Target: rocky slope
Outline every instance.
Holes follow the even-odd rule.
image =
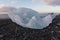
[[[60,15],[59,15],[55,17],[50,25],[45,28],[41,29],[33,29],[25,28],[19,25],[18,25],[10,20],[11,19],[0,20],[0,40],[60,40],[60,24],[59,26],[60,20]]]

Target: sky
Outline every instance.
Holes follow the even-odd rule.
[[[49,12],[56,12],[60,13],[59,11],[60,9],[60,0],[0,0],[0,8],[7,7],[5,6],[17,8],[23,7],[30,8],[39,12],[44,12],[42,13]]]
[[[0,0],[0,4],[2,4],[15,7],[32,7],[30,8],[35,7],[41,6],[43,5],[39,2],[34,2],[31,0]]]

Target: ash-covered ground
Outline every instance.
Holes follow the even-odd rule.
[[[53,20],[51,24],[45,28],[43,29],[35,29],[23,28],[22,26],[18,25],[17,24],[13,22],[9,19],[0,20],[0,40],[60,40],[60,15],[57,15]]]

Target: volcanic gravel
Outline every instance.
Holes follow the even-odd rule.
[[[21,26],[16,24],[16,23],[13,22],[9,19],[0,20],[0,40],[60,40],[60,25],[57,24],[60,23],[60,15],[56,16],[53,20],[51,24],[48,24],[50,25],[45,28],[41,29],[35,29],[25,28]]]

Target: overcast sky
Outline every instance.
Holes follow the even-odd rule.
[[[60,11],[60,0],[0,0],[0,8],[5,7],[3,6],[15,7],[17,8],[22,7],[30,8],[39,12],[60,12],[59,9]]]

